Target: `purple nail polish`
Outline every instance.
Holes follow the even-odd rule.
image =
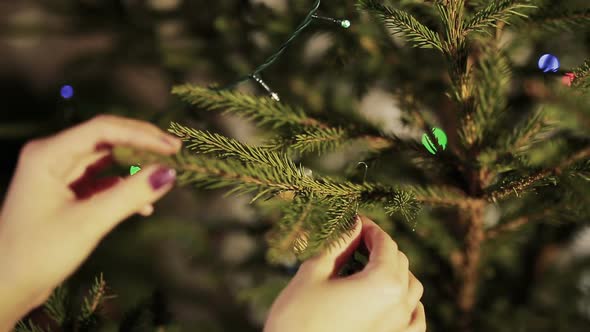
[[[150,184],[154,190],[158,190],[165,185],[170,183],[174,181],[176,177],[176,170],[167,168],[161,167],[154,172],[150,175],[149,180]]]

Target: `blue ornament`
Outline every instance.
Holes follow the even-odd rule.
[[[65,99],[69,99],[72,98],[74,94],[74,90],[72,86],[68,85],[64,85],[61,89],[60,94],[61,92],[61,96]]]
[[[540,57],[540,58],[538,62],[538,67],[546,73],[551,72],[557,72],[560,66],[559,60],[556,56],[549,54],[545,54]]]

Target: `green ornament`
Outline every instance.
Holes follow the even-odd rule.
[[[343,28],[348,29],[351,25],[350,21],[348,20],[342,20],[341,23],[340,23]]]
[[[131,166],[130,169],[130,175],[133,175],[140,171],[142,169],[138,166]]]
[[[437,146],[441,147],[443,151],[446,149],[447,141],[447,137],[445,133],[442,129],[437,128],[433,128],[432,131],[433,134],[436,139],[437,143],[436,145],[433,143],[428,134],[424,133],[422,137],[422,143],[425,147],[431,154],[435,155],[438,151]]]

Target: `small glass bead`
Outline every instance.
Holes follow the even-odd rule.
[[[350,21],[348,20],[342,20],[341,22],[341,26],[346,29],[350,27],[351,25]]]

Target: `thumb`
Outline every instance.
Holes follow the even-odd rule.
[[[90,234],[95,234],[104,235],[114,228],[117,224],[134,214],[140,211],[146,206],[155,202],[171,189],[176,178],[176,174],[175,170],[156,165],[151,165],[134,175],[124,179],[112,187],[96,194],[89,199],[84,201],[76,202],[73,208],[74,220],[85,220],[85,224],[90,228]]]
[[[358,214],[355,218],[355,224],[350,234],[346,234],[333,246],[318,255],[307,260],[301,265],[300,270],[306,271],[321,279],[328,279],[332,277],[337,273],[344,263],[348,260],[359,245],[361,240],[361,236],[362,223]]]

